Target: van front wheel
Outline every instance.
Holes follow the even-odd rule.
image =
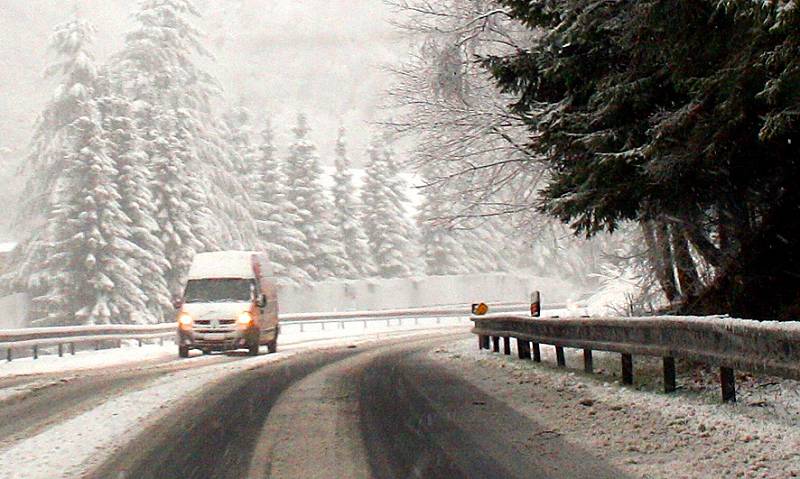
[[[189,350],[188,346],[182,346],[184,345],[180,346],[179,347],[179,357],[182,358],[187,358],[189,355]]]

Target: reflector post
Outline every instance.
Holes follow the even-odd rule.
[[[488,311],[488,305],[484,303],[474,303],[476,304],[472,304],[472,314],[475,315],[485,315]]]
[[[540,317],[541,312],[540,291],[535,291],[531,293],[531,303],[530,307],[531,317]]]

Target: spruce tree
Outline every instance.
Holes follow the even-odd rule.
[[[93,110],[90,115],[79,118],[72,126],[73,143],[71,152],[67,155],[63,181],[56,191],[54,214],[48,226],[53,244],[46,266],[54,284],[45,300],[49,319],[59,324],[100,324],[142,322],[146,312],[145,297],[141,290],[138,276],[131,261],[139,251],[139,247],[131,242],[130,220],[122,209],[117,182],[119,174],[113,161],[106,153],[98,112]]]
[[[347,148],[344,138],[345,132],[342,127],[339,131],[336,145],[335,172],[333,178],[333,225],[343,242],[347,267],[341,275],[346,278],[368,277],[374,274],[375,269],[368,251],[367,239],[361,225],[361,205],[357,204],[357,198],[354,192],[353,178],[350,161],[347,155]]]
[[[261,134],[261,143],[258,148],[258,155],[252,164],[255,174],[257,188],[255,192],[257,208],[256,219],[261,249],[265,250],[274,266],[276,276],[285,282],[307,283],[312,279],[304,268],[299,266],[297,258],[308,257],[308,247],[304,234],[297,227],[300,221],[296,206],[288,200],[285,190],[286,182],[274,145],[274,134],[271,123],[268,120]]]
[[[39,324],[102,324],[114,322],[126,323],[143,321],[147,314],[145,302],[138,276],[128,261],[140,250],[131,240],[131,221],[123,210],[118,189],[118,171],[115,161],[109,155],[98,106],[99,87],[98,74],[89,51],[93,29],[84,21],[74,20],[56,27],[50,46],[59,55],[59,62],[48,70],[51,74],[60,73],[64,78],[53,101],[46,109],[34,138],[34,156],[29,166],[33,172],[29,191],[40,193],[31,205],[46,221],[45,227],[35,232],[25,244],[27,251],[22,257],[37,263],[19,265],[20,274],[37,273],[20,279],[33,297],[33,309]]]
[[[219,204],[215,216],[223,220],[228,220],[231,224],[230,228],[235,234],[224,240],[223,244],[240,249],[254,249],[259,245],[256,221],[258,204],[258,192],[252,187],[257,185],[258,168],[257,167],[258,149],[253,140],[253,128],[250,112],[244,107],[238,106],[226,112],[218,128],[223,141],[221,150],[217,153],[225,158],[225,164],[230,166],[227,175],[214,174],[215,181],[222,181],[215,189],[217,194],[211,195],[228,200]]]
[[[122,85],[122,91],[136,106],[136,125],[141,131],[143,150],[148,155],[148,164],[153,174],[153,194],[157,220],[169,267],[166,273],[168,289],[174,294],[181,290],[183,278],[196,251],[215,248],[219,239],[234,240],[231,236],[214,238],[210,237],[209,218],[224,216],[212,213],[208,206],[219,204],[208,193],[212,184],[205,174],[212,171],[209,158],[221,158],[221,154],[209,146],[209,138],[217,134],[210,116],[209,98],[214,94],[213,79],[195,65],[191,55],[204,52],[197,32],[188,19],[199,15],[189,0],[144,0],[134,16],[136,27],[126,35],[125,47],[115,58],[114,70]],[[215,230],[237,232],[224,218],[218,219]],[[206,155],[210,151],[215,151],[215,155]]]
[[[597,3],[586,0],[571,0],[557,3],[502,0],[510,15],[540,33],[531,49],[485,60],[503,91],[513,96],[512,110],[526,119],[537,140],[526,147],[547,161],[551,174],[541,192],[541,209],[572,226],[576,232],[591,235],[604,229],[613,231],[629,219],[653,227],[659,256],[653,266],[669,264],[659,276],[669,297],[681,292],[686,311],[730,314],[761,319],[790,318],[800,309],[794,272],[800,267],[798,250],[800,199],[795,179],[800,175],[796,117],[800,103],[797,48],[800,43],[800,14],[792,1],[760,2],[729,0],[720,2],[628,1]],[[716,274],[713,281],[699,286],[698,257]]]
[[[315,147],[308,138],[309,129],[305,115],[299,114],[296,127],[292,129],[295,139],[290,147],[286,165],[287,187],[287,198],[297,209],[297,216],[295,226],[305,237],[308,251],[298,251],[295,257],[296,264],[305,270],[313,280],[322,280],[336,277],[348,269],[342,244],[331,224],[332,203],[321,182],[322,170]]]
[[[364,207],[363,223],[370,250],[378,275],[385,278],[406,277],[415,273],[418,260],[414,246],[415,232],[406,210],[407,197],[404,190],[407,186],[399,175],[398,167],[394,162],[393,153],[387,137],[375,136],[368,149],[368,161],[362,193],[362,203]]]
[[[75,19],[55,26],[47,48],[56,55],[56,61],[47,68],[46,75],[51,78],[62,77],[53,97],[38,118],[31,143],[31,152],[23,166],[27,178],[16,227],[28,235],[22,242],[12,267],[15,273],[11,280],[14,289],[28,292],[33,299],[33,317],[49,315],[46,308],[38,298],[46,298],[52,279],[44,267],[50,252],[52,242],[45,225],[55,214],[54,193],[62,182],[71,141],[69,137],[70,127],[81,116],[86,115],[97,73],[91,48],[95,28],[86,21]]]
[[[147,154],[142,150],[143,144],[135,125],[134,112],[126,98],[113,93],[109,88],[107,95],[100,99],[100,110],[107,154],[115,159],[118,172],[117,181],[121,207],[130,220],[130,241],[134,246],[130,260],[132,271],[139,280],[146,305],[147,316],[143,318],[149,322],[160,322],[170,315],[172,308],[165,275],[170,266],[165,256],[164,245],[158,236],[159,228],[156,219],[157,212],[152,193],[153,177],[149,167]]]
[[[203,239],[206,235],[203,225],[202,213],[207,198],[199,188],[203,183],[198,174],[190,169],[192,162],[191,134],[186,125],[192,121],[183,111],[167,112],[156,120],[158,124],[164,127],[156,136],[149,139],[148,151],[154,178],[153,197],[157,212],[156,219],[159,224],[160,238],[164,245],[166,258],[171,266],[166,275],[168,287],[172,294],[180,293],[184,279],[195,253],[204,249]]]
[[[420,234],[420,240],[425,262],[425,274],[430,275],[445,275],[462,274],[468,272],[472,259],[468,255],[462,243],[464,235],[448,226],[447,216],[451,213],[452,198],[447,194],[445,184],[432,182],[434,174],[429,171],[425,180],[428,185],[422,191],[423,200],[418,215],[417,221]]]

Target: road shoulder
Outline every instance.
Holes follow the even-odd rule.
[[[607,382],[600,376],[590,376],[574,370],[557,369],[550,363],[540,364],[486,351],[478,351],[473,338],[431,352],[426,357],[451,373],[457,375],[525,417],[533,418],[546,426],[552,438],[583,447],[604,458],[616,467],[636,477],[690,478],[695,477],[794,477],[800,474],[800,431],[796,426],[750,418],[744,405],[727,405],[688,393],[667,395],[654,391],[641,391]]]

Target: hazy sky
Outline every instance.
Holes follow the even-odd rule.
[[[304,111],[309,115],[317,144],[325,158],[331,154],[339,125],[344,124],[349,130],[352,155],[357,162],[367,143],[366,122],[377,120],[383,113],[377,108],[389,78],[380,67],[401,60],[408,52],[407,42],[401,39],[387,22],[392,12],[379,0],[195,0],[204,17],[197,25],[206,33],[206,45],[215,59],[202,61],[220,82],[230,103],[245,105],[258,119],[272,114],[282,148],[288,140],[288,131],[297,112]],[[130,14],[136,4],[130,0],[0,0],[0,107],[2,114],[0,125],[0,147],[10,148],[16,157],[23,154],[36,116],[53,90],[53,83],[43,79],[43,71],[52,57],[46,50],[47,40],[54,25],[70,18],[75,10],[97,26],[96,56],[100,62],[121,47],[124,35],[131,27]]]

